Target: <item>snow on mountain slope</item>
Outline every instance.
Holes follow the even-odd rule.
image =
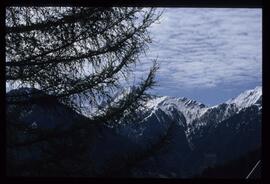
[[[226,120],[237,115],[243,111],[252,107],[252,105],[257,105],[259,111],[261,108],[262,92],[262,88],[261,87],[257,87],[255,88],[250,90],[246,90],[236,97],[227,101],[227,102],[211,107],[208,108],[206,112],[196,119],[191,122],[188,126],[186,133],[189,141],[192,142],[193,137],[198,137],[198,139],[208,134],[211,126],[214,129],[219,126],[221,126],[220,124]]]
[[[240,110],[244,108],[248,107],[254,104],[257,104],[260,99],[262,96],[262,88],[261,86],[257,86],[256,88],[249,90],[245,91],[236,97],[227,101],[226,103],[229,104],[236,104],[236,105],[239,109]]]
[[[159,109],[163,110],[166,114],[171,115],[172,115],[171,112],[173,108],[174,108],[181,112],[184,116],[186,120],[186,124],[188,124],[192,122],[195,119],[202,115],[208,109],[205,105],[195,101],[196,100],[192,100],[185,98],[177,98],[165,96],[161,96],[163,97],[156,97],[152,99],[147,103],[147,107],[154,110]]]
[[[197,102],[194,100],[188,99],[184,97],[182,98],[171,97],[167,96],[155,97],[147,102],[147,106],[148,108],[153,110],[160,109],[162,110],[169,115],[173,106],[175,108],[182,113],[186,119],[186,123],[189,124],[194,120],[199,118],[208,111],[212,111],[214,109],[218,109],[226,105],[226,109],[224,111],[224,116],[226,117],[230,115],[231,108],[232,109],[238,109],[235,111],[239,112],[242,109],[250,106],[254,104],[259,104],[261,100],[262,96],[262,87],[258,85],[255,89],[247,90],[242,93],[236,97],[229,100],[222,104],[217,105],[210,107],[208,107],[201,103]]]
[[[178,115],[180,113],[186,118],[185,124],[187,127],[186,132],[187,136],[191,133],[200,128],[209,124],[217,124],[224,120],[229,118],[235,114],[239,113],[243,109],[255,104],[260,105],[262,98],[262,87],[259,86],[253,89],[245,91],[236,97],[231,99],[224,103],[210,107],[208,107],[201,103],[185,98],[167,97],[169,96],[155,97],[147,102],[147,106],[151,112],[151,114],[156,112],[158,110],[162,110],[168,115],[173,118],[177,121],[177,118],[174,118],[177,110]]]

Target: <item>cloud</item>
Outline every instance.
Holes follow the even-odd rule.
[[[226,85],[237,86],[257,83],[261,83],[262,79],[262,9],[239,9],[181,8],[167,8],[162,16],[159,24],[154,24],[150,30],[153,38],[153,42],[150,46],[147,56],[142,56],[141,58],[143,65],[137,66],[137,70],[141,73],[152,65],[150,61],[158,56],[158,60],[160,67],[157,77],[159,84],[164,88],[173,88],[177,90],[178,86],[191,89],[198,88],[211,88]]]

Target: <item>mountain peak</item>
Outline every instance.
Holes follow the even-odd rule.
[[[240,108],[244,108],[250,106],[254,104],[256,104],[260,101],[262,94],[262,87],[260,86],[258,86],[253,89],[247,90],[243,92],[239,95],[238,96],[227,101],[226,104],[234,104],[238,107]]]
[[[172,108],[173,107],[182,113],[186,119],[187,124],[188,124],[195,119],[201,115],[207,108],[205,105],[198,102],[194,100],[189,99],[185,97],[179,98],[166,96],[162,96],[160,97],[156,97],[148,101],[147,105],[148,107],[149,108],[154,110],[159,109],[163,110],[165,113],[170,114],[170,112]]]

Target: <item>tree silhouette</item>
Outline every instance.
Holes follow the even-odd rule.
[[[149,96],[146,91],[155,85],[154,77],[158,67],[155,60],[147,76],[127,90],[129,78],[134,66],[139,62],[139,55],[145,52],[148,45],[151,41],[148,30],[149,26],[159,18],[154,9],[150,9],[131,7],[6,7],[6,84],[17,88],[28,87],[40,89],[21,93],[9,93],[6,97],[7,108],[26,108],[34,104],[46,104],[59,102],[80,114],[91,113],[92,115],[80,122],[75,122],[69,129],[61,130],[44,130],[39,128],[32,130],[30,138],[21,140],[16,134],[20,131],[26,131],[19,119],[13,120],[7,119],[8,147],[14,149],[23,146],[27,146],[45,141],[51,141],[51,145],[56,144],[55,139],[63,138],[77,131],[86,130],[93,124],[116,123],[123,119],[132,120],[137,111],[142,108]],[[116,91],[118,95],[115,99]]]
[[[58,8],[56,7],[52,8],[40,7],[36,8],[22,7],[11,7],[6,9],[6,80],[10,83],[17,83],[20,87],[28,86],[37,87],[47,94],[65,104],[75,109],[79,112],[82,110],[82,101],[88,100],[89,105],[98,105],[97,98],[107,99],[108,103],[111,99],[111,92],[119,88],[121,79],[127,77],[127,73],[130,71],[131,65],[137,63],[139,54],[144,51],[150,40],[147,29],[157,18],[154,13],[153,9],[147,10],[139,8]],[[136,93],[139,99],[143,99],[144,95],[144,91],[153,85],[154,73],[158,66],[154,65],[147,78],[136,88],[130,93]],[[8,103],[19,103],[18,99],[8,96]],[[125,102],[127,94],[122,98]]]

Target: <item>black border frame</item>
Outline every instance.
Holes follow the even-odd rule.
[[[267,55],[267,40],[269,40],[269,22],[267,22],[267,12],[262,0],[183,0],[110,0],[69,0],[59,1],[48,0],[44,1],[38,0],[34,1],[28,0],[11,0],[7,2],[1,2],[1,9],[0,13],[2,30],[0,28],[1,42],[2,47],[1,51],[0,74],[1,84],[3,84],[0,89],[1,100],[0,113],[1,121],[0,126],[1,136],[0,140],[3,146],[1,150],[1,170],[0,174],[3,181],[8,183],[27,182],[39,183],[42,182],[46,183],[57,182],[55,183],[63,182],[71,183],[84,182],[82,183],[91,182],[99,182],[134,183],[139,183],[143,182],[156,183],[164,182],[173,183],[216,183],[251,183],[262,183],[267,175],[266,176],[268,158],[266,157],[267,153],[266,144],[266,138],[268,134],[267,129],[268,124],[266,116],[267,112],[267,105],[266,101],[269,101],[269,96],[266,94],[270,94],[268,77],[267,70],[270,69],[269,62],[269,58]],[[9,6],[126,6],[161,7],[182,7],[205,8],[262,8],[263,14],[263,59],[262,63],[263,69],[262,73],[263,83],[263,101],[262,120],[263,124],[262,133],[262,164],[262,179],[256,180],[232,179],[148,179],[124,178],[120,179],[110,178],[99,178],[61,177],[54,178],[54,177],[49,178],[39,177],[10,177],[6,176],[6,163],[5,140],[6,136],[5,132],[6,128],[5,123],[5,64],[4,65],[5,57],[5,33],[5,7]]]

